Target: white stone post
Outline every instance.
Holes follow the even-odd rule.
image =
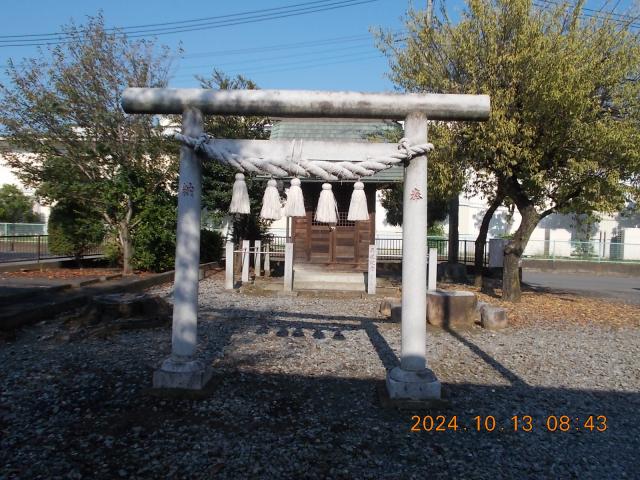
[[[242,283],[249,283],[249,274],[250,252],[250,240],[243,240],[242,245],[242,268],[241,279]]]
[[[376,286],[377,264],[377,249],[375,244],[373,245],[369,245],[368,268],[367,283],[367,293],[373,296],[376,292]]]
[[[190,147],[181,146],[180,153],[176,254],[175,259],[174,298],[172,333],[172,353],[154,373],[153,386],[159,388],[203,389],[211,376],[210,369],[206,368],[202,362],[194,359],[197,337],[198,292],[201,216],[201,169],[200,160]],[[183,113],[182,133],[197,138],[203,131],[203,119],[202,112],[193,108],[186,108]]]
[[[412,159],[404,170],[403,214],[402,297],[401,338],[401,365],[391,370],[387,376],[387,389],[391,398],[424,400],[429,399],[439,399],[441,394],[441,385],[433,373],[426,366],[427,252],[427,155],[422,155]],[[407,116],[404,124],[405,136],[413,144],[421,144],[427,142],[427,117],[421,113],[412,113]]]
[[[428,273],[428,291],[435,291],[437,287],[437,276],[438,254],[438,248],[429,248]]]
[[[265,275],[266,277],[270,277],[270,245],[267,243],[265,246],[265,252],[264,267]]]
[[[261,275],[261,242],[260,240],[256,240],[254,244],[254,269],[255,277],[260,277]]]
[[[226,242],[225,251],[225,255],[226,259],[225,264],[225,289],[232,290],[234,286],[234,270],[233,266],[234,250],[234,246],[233,242]]]
[[[286,242],[285,247],[285,255],[284,278],[284,291],[289,291],[289,292],[293,290],[293,243]]]

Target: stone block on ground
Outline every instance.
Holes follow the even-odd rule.
[[[380,314],[385,317],[391,317],[392,313],[392,309],[394,305],[400,305],[400,300],[396,298],[384,298],[381,302],[379,309]]]
[[[477,297],[473,292],[461,291],[436,290],[427,293],[427,320],[429,324],[443,328],[454,327],[466,327],[473,326],[477,317],[476,307],[477,303]]]
[[[399,323],[401,323],[402,317],[402,307],[400,302],[397,303],[392,305],[391,310],[391,321]]]
[[[466,265],[458,263],[447,263],[438,263],[437,270],[437,281],[460,282],[465,282],[467,278],[467,270]]]
[[[484,304],[480,309],[482,327],[491,330],[498,330],[506,328],[508,326],[508,322],[506,310],[502,308]]]

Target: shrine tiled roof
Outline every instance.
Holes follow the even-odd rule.
[[[362,142],[386,142],[393,143],[402,137],[403,129],[396,121],[380,120],[340,119],[287,119],[275,120],[271,128],[270,140],[326,140]],[[402,181],[403,177],[403,167],[395,166],[369,177],[363,178],[362,182],[391,183]]]

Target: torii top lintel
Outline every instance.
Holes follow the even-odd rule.
[[[490,100],[489,95],[393,93],[373,93],[293,90],[236,90],[141,88],[126,88],[122,101],[123,110],[128,113],[167,114],[180,114],[189,108],[196,108],[204,114],[229,115],[260,115],[276,117],[309,117],[403,119],[410,113],[424,113],[429,120],[454,121],[483,121],[489,119],[490,109]]]

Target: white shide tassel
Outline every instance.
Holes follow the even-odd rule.
[[[262,209],[261,207],[260,217],[269,220],[279,220],[282,216],[282,209],[279,192],[276,187],[277,183],[276,180],[270,179],[267,184],[263,198]]]
[[[319,199],[315,215],[315,220],[324,223],[337,223],[338,219],[338,213],[337,204],[332,190],[332,186],[328,183],[324,183],[322,186],[322,190]]]
[[[233,185],[231,205],[229,211],[231,213],[248,214],[250,211],[250,202],[247,187],[242,173],[237,173],[235,176],[235,180]]]
[[[364,221],[369,220],[369,216],[366,196],[364,190],[364,184],[358,180],[354,185],[354,189],[351,197],[347,220],[352,221]]]
[[[293,178],[287,193],[287,199],[284,212],[287,217],[302,217],[306,216],[303,195],[301,188],[301,181],[297,178]]]

